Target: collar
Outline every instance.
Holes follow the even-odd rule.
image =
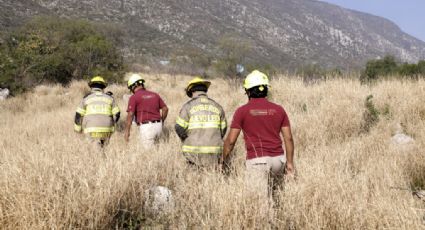
[[[249,98],[249,103],[266,102],[269,100],[266,98],[251,98],[250,100]]]
[[[207,97],[207,93],[200,91],[195,91],[194,93],[193,91],[192,98],[202,97],[201,96]]]
[[[92,88],[91,91],[94,92],[103,92],[103,90],[99,88]]]
[[[141,86],[138,90],[136,87],[136,91],[135,89],[134,94],[140,91],[145,91],[146,89],[142,87]]]

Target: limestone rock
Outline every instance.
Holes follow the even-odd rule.
[[[145,195],[146,199],[144,204],[144,208],[145,214],[150,215],[156,217],[158,217],[169,214],[174,210],[175,205],[173,197],[172,192],[171,190],[165,187],[161,186],[155,186],[145,191]]]
[[[0,100],[4,100],[8,98],[6,97],[8,97],[10,93],[9,89],[5,88],[6,89],[1,89],[0,87]]]
[[[411,137],[407,135],[402,133],[397,133],[399,134],[395,134],[392,138],[392,143],[398,146],[405,145],[409,144],[414,143],[414,139]]]

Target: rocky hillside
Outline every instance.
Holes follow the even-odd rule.
[[[366,60],[391,54],[405,61],[414,62],[425,57],[425,43],[403,32],[392,22],[376,16],[341,8],[337,6],[313,0],[153,0],[0,0],[1,9],[0,26],[5,27],[13,26],[16,22],[15,18],[21,19],[42,13],[64,17],[87,18],[91,20],[116,23],[122,27],[125,34],[125,53],[129,56],[151,56],[159,58],[169,58],[171,54],[182,53],[188,49],[196,49],[211,55],[217,54],[217,40],[224,35],[231,33],[251,41],[255,52],[251,57],[283,67],[294,67],[306,64],[317,63],[327,67],[335,67],[348,68],[362,65]]]

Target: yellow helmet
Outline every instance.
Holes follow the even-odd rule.
[[[196,77],[190,81],[189,82],[185,90],[189,97],[192,97],[188,95],[190,94],[192,88],[196,85],[203,85],[207,87],[207,89],[210,87],[211,83],[210,81],[205,80],[200,77]]]
[[[107,83],[104,79],[104,78],[100,76],[96,76],[94,77],[90,80],[88,84],[90,86],[88,87],[93,87],[94,85],[95,84],[102,85],[104,89],[105,87],[106,89]]]
[[[268,86],[269,85],[269,81],[267,75],[257,70],[255,70],[249,74],[244,81],[243,87],[246,89],[249,89],[258,86],[264,85]]]
[[[133,85],[135,85],[137,83],[143,84],[146,81],[138,74],[132,74],[129,79],[128,82],[128,87],[129,89],[133,87]]]

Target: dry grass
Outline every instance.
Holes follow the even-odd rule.
[[[390,188],[395,187],[408,188],[425,186],[425,102],[425,82],[384,81],[372,87],[362,86],[355,80],[333,80],[309,86],[303,85],[302,81],[285,77],[273,80],[272,99],[285,107],[291,118],[296,144],[296,166],[299,174],[298,181],[286,185],[278,195],[281,200],[280,205],[273,208],[263,204],[264,200],[248,197],[244,192],[243,164],[244,160],[243,140],[239,140],[236,151],[236,172],[228,177],[209,172],[197,172],[186,166],[179,152],[180,143],[173,131],[174,121],[180,107],[187,99],[182,91],[189,77],[177,76],[151,75],[146,77],[148,87],[160,93],[169,105],[171,113],[166,125],[168,136],[162,139],[158,149],[143,151],[136,144],[136,129],[133,128],[131,144],[125,145],[121,131],[115,134],[106,152],[108,158],[104,159],[98,154],[91,152],[84,139],[73,132],[73,118],[75,109],[86,88],[86,83],[74,82],[68,88],[39,86],[32,93],[5,101],[0,104],[0,226],[5,229],[62,229],[66,228],[97,229],[151,227],[158,228],[231,229],[267,229],[271,228],[298,229],[424,229],[423,218],[425,214],[425,203],[414,199],[409,191]],[[173,214],[159,219],[145,214],[141,211],[144,200],[144,190],[155,185],[162,185],[173,189],[177,207]],[[247,101],[241,88],[229,86],[227,81],[215,79],[209,95],[224,106],[229,122],[236,107]],[[377,109],[382,112],[378,123],[367,132],[362,131],[365,98],[371,94],[375,95],[373,101]],[[415,144],[401,150],[390,143],[396,123],[401,123],[405,132],[415,138]],[[121,96],[128,91],[122,86],[110,86],[122,110],[126,108]]]

